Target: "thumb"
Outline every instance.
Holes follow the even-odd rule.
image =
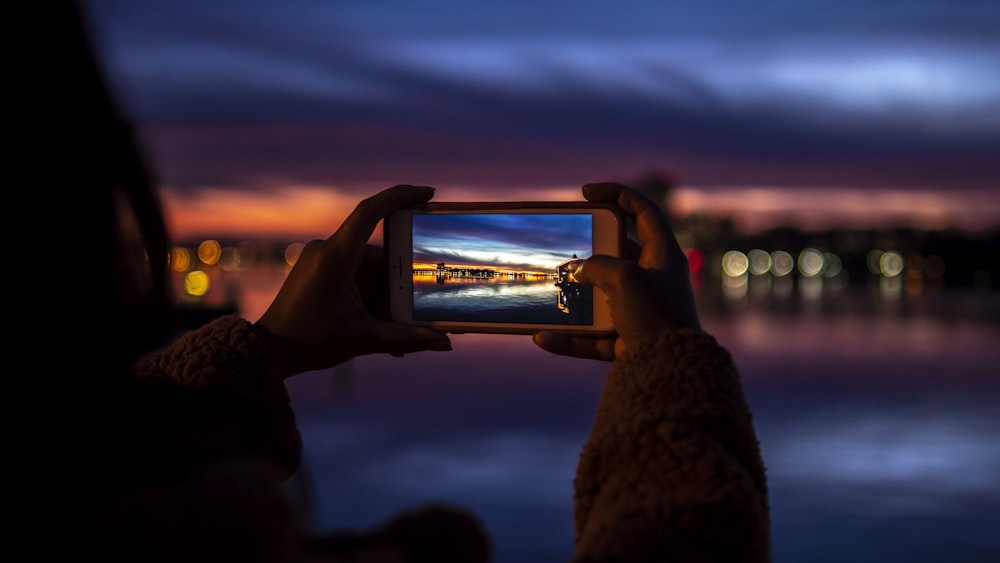
[[[642,276],[638,265],[634,262],[606,255],[595,255],[585,260],[575,263],[574,277],[581,282],[593,285],[603,290],[611,298],[629,290],[628,285]]]

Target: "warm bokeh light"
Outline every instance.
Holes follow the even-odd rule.
[[[749,273],[757,276],[767,274],[771,267],[771,255],[764,250],[760,249],[754,249],[749,251],[748,256],[749,265],[748,267]]]
[[[203,263],[207,265],[213,265],[217,264],[221,257],[222,253],[222,248],[219,242],[212,239],[201,242],[197,249],[198,258]]]
[[[198,270],[193,270],[184,277],[184,286],[186,294],[193,297],[202,297],[209,291],[211,284],[208,276],[204,271]]]
[[[172,270],[179,273],[186,271],[191,267],[191,254],[188,249],[181,247],[174,247],[171,252],[170,265]]]
[[[812,248],[806,248],[800,252],[798,260],[798,269],[801,274],[808,278],[817,276],[822,273],[824,266],[824,259],[821,252]]]
[[[722,268],[725,275],[735,278],[746,274],[748,267],[748,259],[746,254],[736,250],[730,250],[724,254],[722,261]]]
[[[794,259],[790,253],[782,250],[772,252],[771,257],[771,271],[774,276],[781,277],[789,275],[794,270]]]
[[[894,277],[898,276],[903,272],[904,266],[904,261],[903,257],[899,252],[893,251],[887,251],[882,253],[879,259],[879,269],[881,274],[886,277]]]

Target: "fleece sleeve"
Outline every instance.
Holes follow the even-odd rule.
[[[141,383],[179,387],[219,399],[212,403],[236,407],[223,409],[219,414],[201,412],[191,423],[193,427],[180,446],[210,457],[214,451],[224,455],[246,455],[267,458],[288,476],[298,468],[302,450],[301,438],[288,394],[283,382],[268,361],[264,340],[248,320],[228,314],[182,336],[167,349],[144,357],[133,367],[133,375]]]
[[[729,352],[703,331],[687,330],[650,336],[614,362],[599,403],[595,424],[581,454],[575,481],[576,562],[607,561],[723,561],[757,562],[770,560],[770,536],[766,478],[759,447],[740,378]]]

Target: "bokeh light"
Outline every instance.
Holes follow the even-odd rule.
[[[778,277],[784,277],[791,273],[794,268],[794,259],[791,254],[785,251],[780,250],[772,253],[771,256],[771,270],[772,274]]]
[[[810,278],[818,276],[822,273],[824,266],[824,259],[821,252],[812,248],[806,248],[800,252],[798,259],[798,270],[804,276]]]
[[[701,271],[704,267],[705,257],[703,252],[696,248],[688,248],[684,250],[688,260],[689,267],[689,271],[693,273]]]
[[[191,254],[188,249],[181,247],[174,247],[172,250],[170,260],[170,265],[172,270],[179,273],[186,271],[191,267]]]
[[[204,296],[210,288],[211,284],[208,276],[203,270],[193,270],[184,277],[184,285],[185,291],[189,296],[198,297]]]
[[[834,278],[841,274],[843,270],[843,266],[841,258],[836,254],[828,252],[823,254],[824,263],[823,276],[826,278]]]
[[[749,267],[749,273],[753,275],[763,275],[768,273],[771,267],[771,258],[770,254],[763,250],[759,249],[753,249],[748,253]]]
[[[888,277],[894,277],[898,276],[902,273],[904,266],[904,261],[903,257],[899,252],[893,251],[885,251],[879,258],[879,270],[882,275]]]
[[[883,252],[879,249],[872,249],[867,253],[866,260],[866,264],[869,272],[876,275],[881,274],[880,262]]]
[[[215,240],[208,239],[200,243],[197,249],[198,258],[203,263],[207,265],[213,265],[217,264],[222,254],[222,249],[220,243]]]
[[[730,250],[724,254],[722,261],[722,267],[724,275],[731,277],[738,277],[744,275],[748,271],[749,261],[747,255],[742,252],[735,250]]]

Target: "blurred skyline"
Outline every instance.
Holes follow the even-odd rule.
[[[676,179],[674,211],[728,216],[747,231],[787,223],[806,228],[903,224],[920,227],[981,229],[1000,224],[1000,34],[1000,3],[973,0],[781,1],[750,4],[729,0],[688,3],[635,0],[612,2],[537,1],[474,5],[452,0],[435,0],[415,5],[398,1],[273,3],[269,2],[86,0],[109,73],[128,112],[134,117],[162,185],[174,237],[237,235],[312,237],[328,236],[360,199],[398,182],[437,186],[439,200],[579,199],[579,185],[596,180],[634,181],[653,172]]]

